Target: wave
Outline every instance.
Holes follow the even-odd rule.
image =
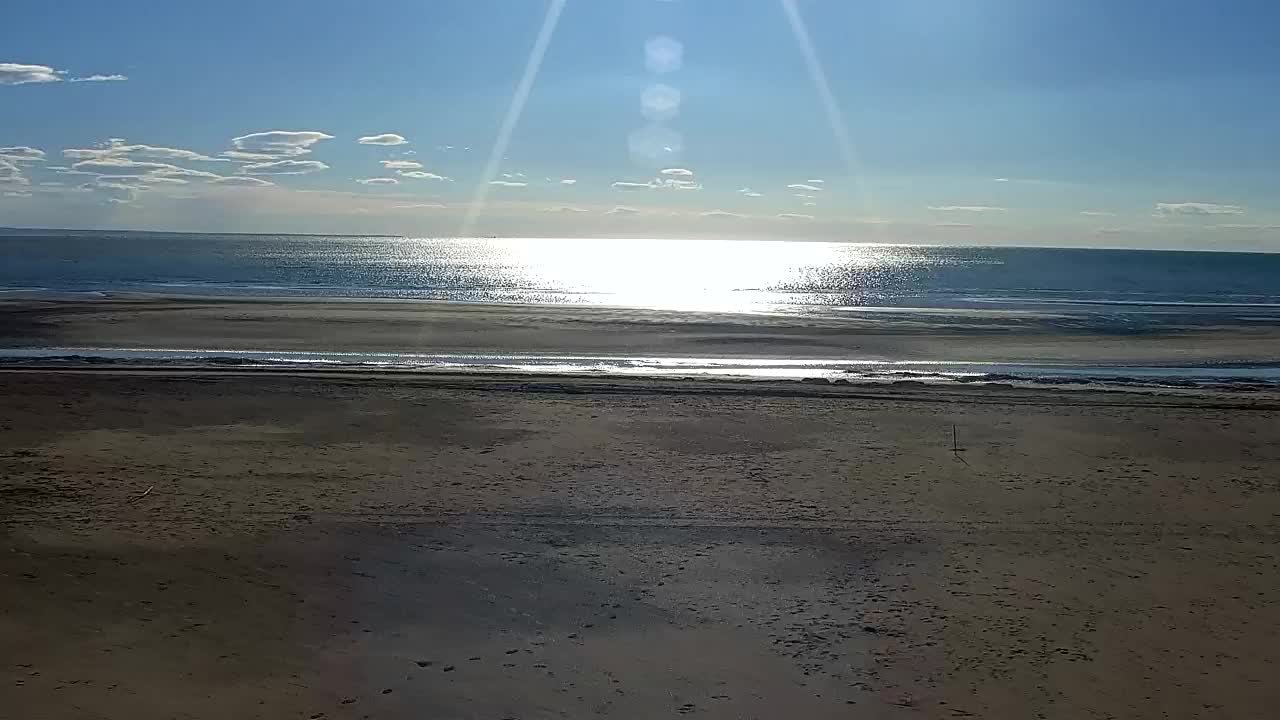
[[[509,354],[449,354],[267,350],[49,347],[0,349],[0,366],[39,366],[114,365],[138,367],[208,367],[371,370],[542,375],[628,376],[755,379],[760,380],[819,380],[848,383],[890,383],[906,381],[929,383],[1003,383],[1056,386],[1280,389],[1280,363],[1230,363],[1194,366],[1119,366],[1109,365],[988,363],[957,360],[900,361],[718,357],[656,357]]]

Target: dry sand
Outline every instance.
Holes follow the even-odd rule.
[[[0,716],[7,718],[655,718],[1263,718],[1280,706],[1280,575],[1277,542],[1280,406],[1256,400],[977,389],[839,389],[807,386],[422,377],[101,371],[0,373]],[[953,422],[964,452],[951,452]]]

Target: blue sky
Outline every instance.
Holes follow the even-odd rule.
[[[0,225],[232,231],[634,237],[750,237],[904,242],[1280,249],[1280,43],[1273,42],[1280,11],[1276,3],[1109,0],[445,0],[366,3],[301,1],[192,3],[63,0],[54,6],[26,2],[5,10],[0,46]],[[541,63],[530,63],[540,31],[549,33]],[[525,73],[531,80],[526,103],[512,103]],[[499,130],[512,119],[504,149]]]

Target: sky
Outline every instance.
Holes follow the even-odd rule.
[[[1280,43],[1274,42],[1280,4],[1271,1],[987,0],[394,0],[376,3],[299,0],[193,3],[152,0],[65,0],[7,6],[0,29],[0,226],[97,228],[226,232],[398,234],[424,236],[752,238],[967,244],[1280,250]]]

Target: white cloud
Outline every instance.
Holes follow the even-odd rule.
[[[578,182],[576,179],[566,178],[567,179],[562,179],[558,182],[562,185],[571,186],[569,185],[574,185]]]
[[[252,164],[241,166],[239,173],[247,175],[273,175],[306,174],[317,172],[329,169],[328,165],[319,161],[310,160],[302,161],[285,159],[276,161]]]
[[[674,167],[672,168],[667,168],[660,171],[660,174],[675,177],[693,177],[694,172],[685,168]]]
[[[416,204],[409,204],[392,206],[392,209],[443,209],[447,206],[437,203],[418,203]]]
[[[795,183],[787,185],[788,189],[803,191],[813,193],[821,192],[823,188],[811,184]]]
[[[71,82],[90,82],[119,81],[128,80],[123,74],[103,75],[97,74],[85,77],[65,78],[66,70],[57,70],[49,66],[13,63],[0,63],[0,85],[20,85],[24,84],[60,82],[64,80]]]
[[[377,177],[373,178],[359,179],[355,182],[366,185],[394,185],[400,183],[396,178]]]
[[[307,154],[316,143],[333,138],[333,136],[319,131],[291,131],[274,130],[254,133],[232,138],[231,142],[235,152],[250,153],[281,158]],[[261,157],[232,158],[239,159],[262,161]]]
[[[523,173],[502,173],[500,177],[509,180],[522,180],[527,179],[526,175]]]
[[[949,222],[942,222],[938,223],[933,223],[932,226],[942,228],[972,228],[975,226],[969,223]]]
[[[273,154],[249,152],[230,150],[220,154],[225,158],[238,161],[253,162],[259,162],[276,160],[279,156]]]
[[[0,85],[18,85],[30,83],[40,83],[57,82],[63,79],[59,76],[65,71],[57,71],[48,66],[11,63],[0,63]]]
[[[269,181],[254,177],[233,176],[231,177],[222,177],[212,180],[211,183],[219,185],[235,187],[256,187],[273,186],[274,184]]]
[[[7,191],[3,193],[3,197],[16,198],[28,198],[32,197],[32,193],[28,191]]]
[[[159,184],[182,185],[189,184],[188,180],[177,177],[170,177],[162,175],[148,174],[142,175],[106,175],[98,176],[94,181],[100,184],[111,183],[121,183],[145,185],[152,184]]]
[[[752,189],[744,187],[737,191],[745,197],[756,198],[763,197],[763,194],[752,190]]]
[[[488,183],[494,186],[515,188],[526,187],[527,183],[523,182],[506,180],[493,180]]]
[[[1233,223],[1217,224],[1215,227],[1223,229],[1242,230],[1280,230],[1280,224],[1253,224]]]
[[[360,144],[370,145],[393,146],[407,144],[407,139],[400,135],[393,133],[385,133],[376,135],[360,137],[357,141]]]
[[[423,179],[443,181],[451,181],[453,179],[433,173],[424,171],[399,171],[398,174],[403,177],[414,179]]]
[[[779,213],[776,217],[780,219],[797,220],[814,220],[814,215],[795,213]]]
[[[605,212],[606,215],[625,216],[631,216],[640,214],[641,211],[633,207],[621,206],[616,206],[613,208]]]
[[[929,210],[945,212],[964,212],[977,213],[1006,212],[1006,208],[990,206],[960,206],[951,205],[947,206],[928,206]]]
[[[825,180],[821,179],[810,179],[805,182],[810,184],[817,185],[821,185],[825,183]]]
[[[700,217],[708,218],[729,219],[739,219],[744,218],[747,216],[737,213],[720,210],[709,211],[700,213]]]
[[[1010,178],[1000,177],[996,178],[992,181],[997,182],[1005,183],[1010,182]]]
[[[1079,214],[1083,216],[1096,217],[1111,217],[1115,216],[1115,213],[1102,211],[1081,211]]]
[[[570,206],[556,206],[552,207],[542,208],[542,212],[557,213],[585,213],[589,212],[587,209]]]
[[[818,203],[814,202],[810,201],[811,202],[804,202],[803,205],[804,206],[812,207],[816,207]]]
[[[419,169],[423,167],[421,162],[410,160],[382,160],[381,163],[384,168],[394,170],[406,170]]]
[[[171,177],[189,177],[211,179],[220,177],[213,173],[184,168],[168,163],[137,161],[126,158],[109,157],[100,159],[85,160],[72,164],[73,172],[119,176],[138,176],[149,175]]]
[[[624,190],[651,189],[655,186],[652,183],[648,182],[615,181],[610,185],[613,189]]]
[[[801,193],[795,193],[794,196],[795,197],[803,199],[813,199],[817,196],[811,194]]]
[[[1178,215],[1182,216],[1237,215],[1244,214],[1244,207],[1235,205],[1199,202],[1184,202],[1180,203],[1156,203],[1155,210],[1157,215],[1168,216]]]
[[[92,148],[74,148],[62,150],[62,154],[68,159],[85,160],[117,157],[122,158],[187,161],[222,161],[191,150],[135,144],[126,144],[123,139],[115,138],[98,147]]]
[[[0,158],[15,162],[41,162],[45,160],[45,155],[44,151],[32,147],[24,146],[12,146],[8,147],[0,147]]]
[[[611,184],[612,188],[625,191],[636,190],[669,189],[680,190],[702,190],[702,184],[693,181],[664,178],[657,178],[646,182],[616,181]]]
[[[78,77],[69,79],[69,82],[75,83],[80,82],[109,82],[124,81],[128,80],[127,76],[120,74],[102,75],[104,74],[95,74],[85,77]]]

